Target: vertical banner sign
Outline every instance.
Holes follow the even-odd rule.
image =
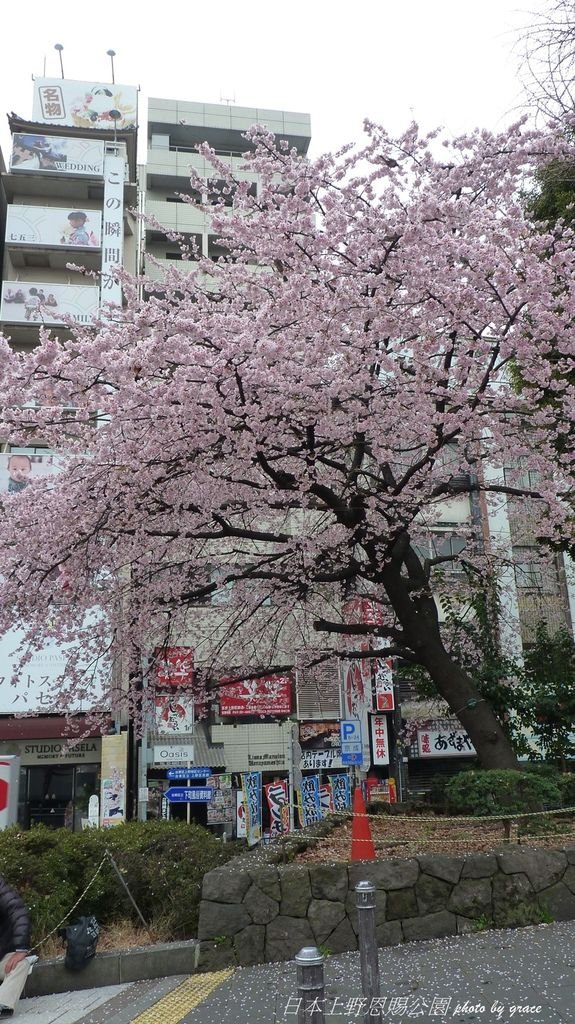
[[[283,834],[289,832],[289,821],[288,788],[287,780],[276,780],[275,782],[268,784],[264,787],[270,815],[270,823],[269,834],[271,840]]]
[[[393,682],[393,659],[388,657],[374,662],[374,677],[376,704],[376,711],[393,711],[395,708]],[[382,646],[385,646],[386,641],[382,641]]]
[[[303,777],[301,788],[301,797],[302,823],[303,827],[319,822],[322,817],[322,812],[320,798],[320,775],[309,776]]]
[[[101,827],[108,827],[123,823],[126,819],[126,784],[127,762],[127,731],[120,734],[102,737],[101,792],[100,808],[101,812]]]
[[[334,811],[332,788],[330,784],[327,784],[320,786],[320,801],[323,818]]]
[[[15,755],[3,755],[0,759],[0,829],[6,828],[15,824],[17,820],[18,804],[18,794],[20,767],[20,757]]]
[[[246,818],[246,833],[248,845],[252,846],[261,841],[262,835],[262,810],[261,793],[262,777],[260,772],[255,771],[241,774]]]
[[[123,157],[106,153],[104,160],[104,199],[102,229],[101,301],[122,306],[122,293],[120,281],[114,276],[117,266],[123,264],[124,231],[123,225],[124,187],[125,161]]]
[[[385,715],[373,715],[370,722],[371,726],[371,732],[373,756],[373,765],[388,765],[390,761],[388,737],[387,720]]]
[[[236,838],[246,838],[246,818],[244,798],[242,790],[236,790]]]
[[[332,790],[333,807],[334,811],[344,811],[351,807],[351,790],[349,777],[346,773],[328,776]]]

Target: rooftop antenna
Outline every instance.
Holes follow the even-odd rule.
[[[64,80],[64,72],[62,54],[63,49],[63,45],[59,43],[54,45],[54,49],[58,51],[59,55],[60,64],[61,70],[61,76]]]
[[[112,72],[111,78],[112,84],[115,84],[114,61],[114,57],[116,56],[116,52],[112,49],[109,49],[106,53],[110,57],[111,65],[111,74]]]

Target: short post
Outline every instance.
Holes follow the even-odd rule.
[[[367,1001],[364,1017],[365,1024],[381,1024],[381,1009],[375,1013],[370,1012],[374,1000],[380,997],[380,983],[378,953],[375,918],[376,914],[376,892],[375,887],[370,881],[360,881],[355,887],[358,924],[358,935],[360,958],[362,993]]]
[[[302,948],[294,958],[297,966],[298,1008],[297,1024],[325,1024],[325,994],[324,971],[324,957],[315,946]]]

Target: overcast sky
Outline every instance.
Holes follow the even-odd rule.
[[[397,132],[414,119],[429,128],[441,125],[454,134],[476,126],[499,129],[517,116],[521,99],[514,45],[522,28],[531,20],[529,12],[546,0],[339,0],[292,0],[282,5],[260,1],[216,0],[213,5],[179,0],[142,4],[103,0],[85,5],[76,0],[9,2],[3,11],[0,47],[1,146],[6,159],[9,135],[4,114],[12,110],[24,117],[31,118],[32,76],[60,77],[60,63],[53,44],[61,43],[66,78],[104,82],[110,80],[109,48],[115,49],[116,82],[140,86],[140,124],[145,124],[147,96],[210,102],[235,99],[236,104],[310,112],[312,118],[313,154],[358,138],[366,116]]]

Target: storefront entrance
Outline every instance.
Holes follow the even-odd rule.
[[[96,764],[80,764],[76,765],[51,763],[51,764],[24,766],[21,770],[19,801],[19,824],[26,829],[39,823],[51,828],[68,828],[72,830],[80,830],[83,819],[87,819],[89,797],[100,792],[100,766]]]

